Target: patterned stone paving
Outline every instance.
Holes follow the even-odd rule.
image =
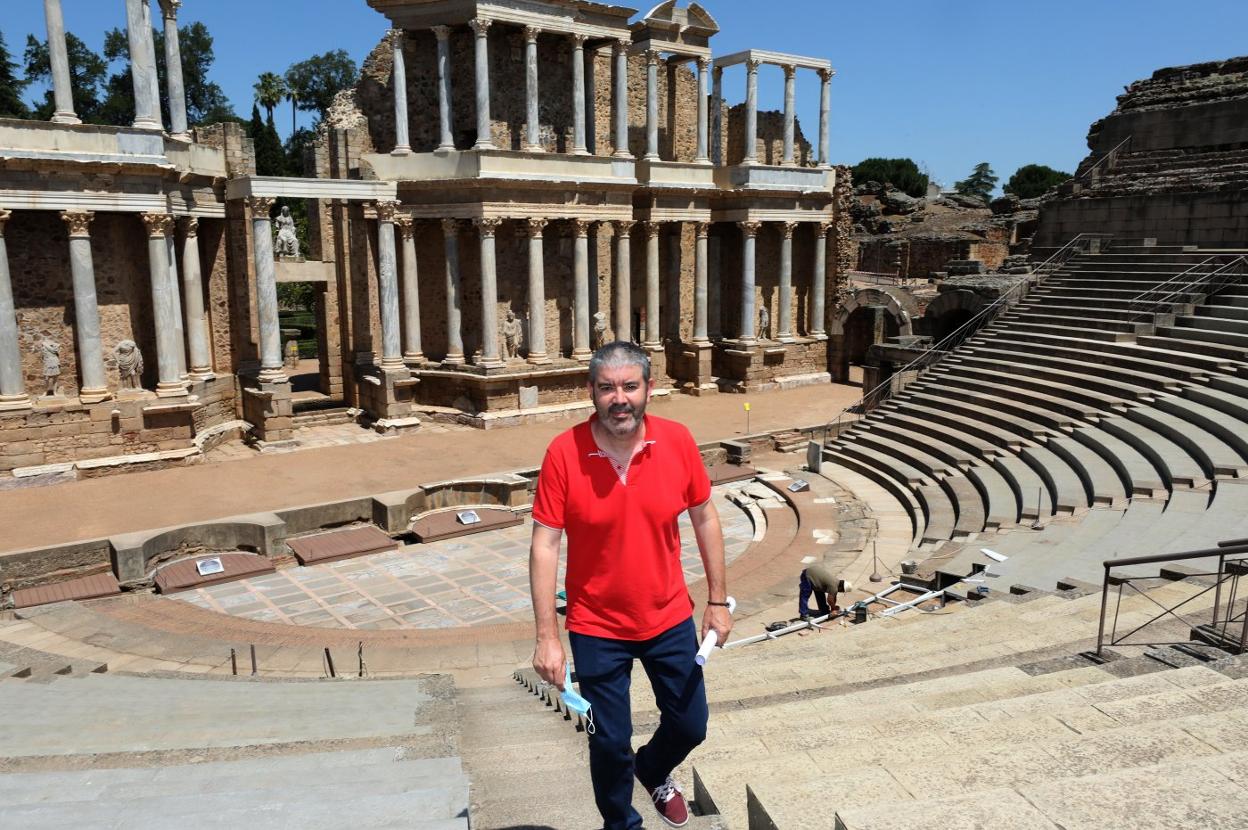
[[[172,596],[215,611],[257,620],[301,625],[363,629],[440,628],[531,620],[527,567],[531,519],[521,526],[424,545],[410,545],[392,553],[308,567],[291,567],[270,575],[180,593]],[[749,515],[723,495],[735,485],[722,485],[713,491],[723,526],[726,558],[730,562],[742,555],[755,534]],[[702,567],[689,518],[681,515],[682,566],[689,581],[702,577]],[[559,582],[562,587],[564,568],[561,560]]]

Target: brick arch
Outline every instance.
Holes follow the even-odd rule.
[[[912,317],[916,316],[917,307],[912,298],[897,295],[892,292],[873,288],[864,288],[854,292],[847,301],[843,302],[833,317],[829,336],[843,336],[845,323],[853,312],[860,308],[871,306],[882,306],[897,319],[899,333],[903,335],[912,335]],[[914,308],[906,308],[908,304]],[[909,298],[909,303],[903,302]]]
[[[967,311],[973,314],[979,312],[986,304],[985,298],[976,292],[965,289],[958,289],[953,291],[941,292],[927,307],[923,317],[933,319],[955,311]]]

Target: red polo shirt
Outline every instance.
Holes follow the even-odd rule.
[[[554,438],[546,453],[538,482],[532,517],[540,524],[566,533],[568,545],[566,580],[568,630],[587,635],[634,641],[649,639],[690,617],[693,607],[683,576],[677,517],[688,508],[705,503],[710,497],[710,481],[689,430],[679,423],[650,415],[645,415],[645,443],[625,470],[617,471],[611,458],[599,449],[590,428],[595,416]]]

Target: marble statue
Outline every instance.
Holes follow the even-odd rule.
[[[59,395],[58,380],[61,370],[59,350],[59,344],[50,339],[46,338],[38,344],[43,366],[43,374],[46,384],[45,396],[54,397]]]
[[[758,317],[758,330],[760,339],[771,339],[772,335],[770,314],[768,309],[765,305],[760,307]]]
[[[142,354],[135,341],[127,339],[119,342],[114,350],[114,357],[119,375],[120,384],[122,389],[141,389],[141,376],[144,369]]]
[[[592,334],[592,347],[596,350],[605,345],[607,328],[606,316],[603,311],[598,311],[593,315]]]
[[[286,368],[291,369],[296,369],[300,360],[299,343],[294,339],[288,339],[285,345],[284,354],[284,363]]]
[[[518,358],[522,334],[522,327],[513,310],[508,309],[505,320],[502,326],[502,331],[506,359]]]
[[[283,206],[280,215],[273,221],[277,236],[276,237],[275,256],[280,257],[297,258],[299,254],[299,241],[295,231],[295,225],[288,206]]]

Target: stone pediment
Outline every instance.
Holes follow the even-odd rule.
[[[649,41],[657,45],[662,44],[703,48],[708,46],[710,37],[719,32],[719,26],[711,15],[699,3],[692,3],[687,6],[677,6],[677,0],[666,0],[649,10],[643,18],[632,26],[635,42]]]

